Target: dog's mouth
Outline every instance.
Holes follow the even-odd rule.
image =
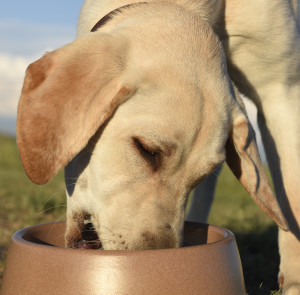
[[[92,249],[96,250],[98,249],[102,249],[102,244],[98,236],[92,223],[90,222],[89,222],[84,225],[84,226],[81,233],[81,239],[76,243],[75,248],[82,249]]]
[[[88,249],[101,250],[103,249],[102,244],[96,231],[91,221],[90,215],[86,215],[84,219],[84,221],[80,222],[81,226],[79,226],[80,232],[79,236],[77,239],[73,240],[73,242],[71,245],[72,248],[79,249]]]

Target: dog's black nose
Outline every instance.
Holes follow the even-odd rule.
[[[92,223],[86,223],[82,231],[82,238],[79,242],[78,240],[77,247],[75,248],[84,249],[102,249],[102,245],[97,233],[96,232],[94,227]]]
[[[103,249],[102,244],[96,231],[91,221],[91,215],[89,214],[85,214],[79,223],[78,230],[76,235],[77,237],[76,238],[71,236],[72,243],[69,246],[73,248],[82,249]]]

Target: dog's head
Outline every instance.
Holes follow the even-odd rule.
[[[181,241],[181,234],[187,193],[207,175],[225,160],[242,184],[262,209],[266,212],[284,229],[286,224],[272,193],[259,158],[253,132],[228,76],[222,46],[208,24],[192,15],[180,19],[180,12],[176,12],[176,18],[156,15],[156,20],[161,26],[153,26],[151,14],[143,16],[144,23],[137,26],[131,24],[109,33],[93,32],[56,51],[47,54],[28,68],[18,109],[17,139],[23,164],[28,175],[32,181],[41,184],[51,179],[58,170],[66,165],[65,176],[68,199],[67,228],[66,238],[68,246],[75,246],[82,238],[82,231],[91,230],[89,223],[93,224],[104,249],[140,249],[178,247]]]

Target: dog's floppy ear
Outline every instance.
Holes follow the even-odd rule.
[[[121,38],[114,38],[109,35],[96,32],[81,38],[53,52],[49,53],[28,67],[18,107],[17,128],[17,142],[22,162],[27,174],[32,181],[38,184],[46,183],[82,149],[97,130],[112,114],[116,107],[129,97],[134,90],[131,84],[124,81],[126,45],[126,41]]]
[[[268,214],[278,225],[278,226],[284,230],[288,230],[288,226],[270,186],[261,161],[256,143],[255,133],[245,114],[238,105],[233,112],[233,117],[232,126],[229,138],[226,144],[226,160],[228,165],[243,186],[251,195],[260,208]]]

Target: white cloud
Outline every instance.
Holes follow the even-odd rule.
[[[16,113],[17,105],[24,77],[25,71],[27,66],[30,62],[30,60],[21,56],[11,56],[7,54],[0,53],[0,116],[15,117]]]

